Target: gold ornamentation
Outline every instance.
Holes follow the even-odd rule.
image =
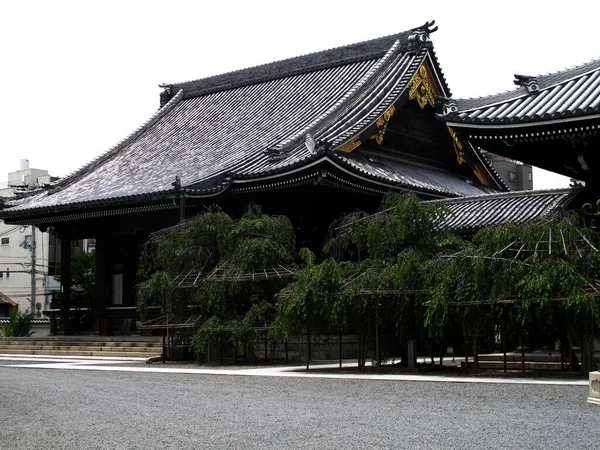
[[[391,118],[395,112],[395,106],[392,105],[389,109],[386,110],[382,116],[377,119],[376,124],[380,129],[375,134],[371,136],[371,140],[372,139],[376,140],[377,144],[382,144],[385,133],[389,122]]]
[[[381,145],[383,141],[384,136],[387,126],[387,124],[375,134],[371,136],[371,139],[374,139],[377,143],[377,144]]]
[[[377,126],[381,128],[387,124],[395,112],[395,106],[392,105],[389,109],[387,109],[384,113],[376,122]]]
[[[350,152],[361,145],[361,142],[358,136],[353,138],[349,141],[339,147],[338,150],[344,152]]]
[[[463,145],[461,141],[459,140],[457,135],[454,129],[450,127],[447,127],[450,134],[452,138],[456,155],[458,163],[461,164],[465,163],[464,153],[463,149]]]
[[[430,76],[431,69],[425,61],[419,68],[419,69],[409,84],[409,99],[416,99],[421,109],[424,109],[427,104],[434,108],[436,99],[440,94],[440,90],[434,78]]]
[[[483,169],[480,164],[476,164],[474,169],[474,173],[481,183],[487,185],[491,186],[494,184],[487,174]]]

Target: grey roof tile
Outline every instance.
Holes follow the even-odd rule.
[[[574,68],[551,74],[534,77],[529,77],[536,86],[535,90],[530,91],[523,85],[511,91],[478,98],[452,99],[457,103],[458,111],[445,114],[443,118],[446,122],[472,124],[505,124],[527,122],[538,122],[569,117],[592,115],[600,113],[600,59],[598,59]]]
[[[170,85],[169,101],[143,126],[122,142],[72,175],[58,182],[44,193],[13,202],[1,214],[14,217],[27,212],[79,208],[83,206],[132,202],[174,192],[173,182],[178,176],[182,188],[194,193],[210,195],[226,188],[232,180],[257,177],[292,169],[324,155],[346,140],[371,126],[383,112],[401,98],[415,72],[426,58],[439,74],[439,66],[429,41],[410,48],[409,31],[383,38],[195,81]],[[442,195],[466,195],[483,192],[454,175],[390,163],[378,166],[365,161],[358,155],[340,156],[349,169],[375,179],[384,180],[391,186],[400,185],[427,192],[436,192]],[[326,142],[317,155],[310,152],[303,142],[309,132],[317,142]],[[270,157],[268,149],[281,153],[279,158]],[[448,87],[442,78],[444,95],[449,95]]]
[[[444,219],[442,227],[457,232],[473,232],[485,227],[501,225],[508,222],[519,224],[527,223],[543,217],[549,213],[560,208],[566,208],[569,204],[580,191],[580,189],[562,189],[560,190],[532,191],[517,191],[506,193],[498,193],[442,200],[438,201],[448,209],[449,213]]]
[[[469,182],[463,177],[457,174],[419,165],[405,161],[383,157],[379,155],[375,156],[366,154],[360,151],[355,151],[347,154],[337,153],[333,155],[336,160],[360,173],[392,184],[398,187],[418,190],[432,194],[447,197],[482,195],[498,191],[487,186]]]

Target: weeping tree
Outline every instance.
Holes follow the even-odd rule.
[[[252,359],[254,346],[260,337],[267,339],[267,330],[274,319],[276,295],[288,282],[289,278],[269,277],[266,271],[279,268],[289,275],[295,259],[295,236],[293,227],[288,218],[281,216],[270,216],[262,213],[260,207],[252,205],[246,211],[242,218],[233,224],[229,238],[231,243],[228,252],[222,252],[213,275],[208,277],[199,290],[197,300],[202,306],[208,319],[200,328],[193,339],[193,348],[200,357],[205,356],[209,343],[233,344],[237,358],[237,348],[245,348],[247,357]],[[257,332],[260,327],[263,331]]]
[[[414,195],[393,195],[386,198],[379,213],[369,216],[363,213],[354,213],[333,224],[330,230],[331,238],[323,251],[331,257],[318,265],[312,259],[299,274],[298,281],[288,287],[277,311],[277,322],[284,325],[288,331],[299,331],[299,326],[329,334],[341,330],[358,334],[360,343],[359,365],[364,365],[368,343],[373,341],[374,331],[394,335],[400,343],[418,339],[430,346],[461,348],[471,337],[475,346],[481,341],[494,342],[498,333],[513,346],[550,347],[558,340],[565,351],[573,347],[574,340],[589,342],[598,331],[599,297],[597,282],[600,259],[593,234],[575,213],[557,213],[523,227],[508,223],[503,226],[481,230],[472,240],[465,240],[442,230],[439,225],[447,211],[438,203],[422,203]],[[402,356],[406,356],[405,346],[400,345]]]
[[[501,329],[504,337],[510,336],[517,337],[520,345],[532,348],[553,347],[558,340],[563,350],[571,354],[574,338],[588,343],[597,331],[598,318],[600,314],[598,289],[594,283],[600,270],[600,255],[593,242],[595,238],[577,214],[560,212],[528,225],[518,226],[508,223],[501,227],[483,229],[474,238],[471,245],[454,254],[439,255],[429,263],[428,294],[430,301],[425,322],[433,333],[443,333],[446,328],[458,322],[480,334],[480,330]]]
[[[233,243],[232,234],[234,226],[233,218],[220,211],[214,210],[199,215],[184,223],[155,234],[145,245],[141,254],[138,276],[142,281],[138,291],[137,306],[143,320],[147,318],[148,308],[152,306],[159,306],[166,313],[183,310],[187,304],[194,303],[197,297],[195,290],[178,290],[174,279],[179,275],[188,271],[205,272],[214,268],[222,255],[231,254]]]
[[[347,332],[356,333],[359,339],[359,365],[363,367],[367,356],[367,349],[376,337],[375,331],[396,336],[399,342],[416,339],[423,334],[423,283],[425,279],[424,266],[426,261],[444,249],[457,249],[461,247],[461,240],[439,229],[437,225],[444,210],[440,205],[435,203],[423,205],[416,196],[408,194],[387,196],[382,204],[380,213],[369,216],[363,213],[353,213],[332,225],[330,230],[331,238],[323,251],[331,257],[318,265],[311,261],[299,272],[297,281],[285,290],[285,301],[280,301],[277,316],[278,323],[287,325],[289,331],[293,324],[298,332],[299,324],[306,324],[306,328],[324,333],[334,333]]]
[[[221,211],[206,212],[185,223],[164,231],[151,239],[144,250],[139,274],[147,279],[139,291],[138,307],[143,316],[150,306],[161,306],[167,313],[178,309],[182,313],[186,304],[193,304],[205,320],[192,338],[192,347],[201,360],[206,356],[209,344],[231,345],[237,348],[245,348],[251,357],[253,345],[258,339],[257,327],[265,328],[273,321],[275,294],[288,282],[285,278],[262,276],[273,268],[280,268],[288,276],[295,259],[295,237],[293,228],[288,218],[263,214],[259,206],[251,205],[237,222]],[[181,289],[182,282],[188,274],[194,274],[197,281],[188,289]]]
[[[328,244],[332,248],[341,248],[345,254],[358,254],[359,250],[364,259],[360,263],[359,273],[354,282],[348,284],[342,294],[342,298],[361,304],[364,309],[356,311],[353,322],[362,325],[354,327],[363,340],[363,353],[368,342],[372,342],[373,330],[396,337],[403,364],[408,363],[406,342],[429,336],[424,332],[423,320],[425,296],[426,264],[433,256],[448,249],[457,250],[464,245],[463,241],[438,227],[445,210],[439,203],[423,203],[413,194],[389,195],[382,204],[382,211],[376,215],[364,217],[350,216],[338,235]]]
[[[290,336],[298,336],[305,333],[307,338],[307,369],[310,362],[312,335],[328,335],[345,328],[346,312],[343,307],[339,304],[337,296],[345,280],[355,269],[353,264],[344,262],[340,263],[332,259],[327,259],[319,264],[315,264],[315,254],[304,247],[299,252],[305,266],[298,272],[296,280],[283,289],[279,297],[273,331],[287,339]]]

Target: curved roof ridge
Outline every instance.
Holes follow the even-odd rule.
[[[380,58],[386,54],[395,41],[400,41],[401,45],[408,44],[408,38],[414,29],[348,45],[340,46],[280,60],[214,75],[189,81],[161,84],[160,87],[172,87],[176,89],[184,89],[186,98],[204,95],[211,92],[230,89],[250,84],[272,80],[289,76],[361,61]]]
[[[475,111],[483,106],[487,107],[492,107],[504,103],[508,100],[517,100],[521,98],[529,97],[532,94],[518,86],[514,88],[488,95],[471,97],[457,97],[452,99],[459,103],[459,109],[461,113]],[[556,86],[595,71],[600,70],[600,57],[573,67],[553,72],[530,76],[537,79],[538,83],[544,83],[537,92],[550,89]],[[464,108],[460,108],[460,103],[475,103]],[[558,78],[567,74],[565,78]],[[492,100],[488,103],[484,101]]]
[[[587,68],[587,67],[595,64],[598,66],[593,69],[589,70],[597,70],[600,66],[600,56],[590,60],[574,66],[565,68],[552,72],[546,72],[548,73],[534,75],[534,77],[544,78],[549,76],[566,74],[566,72],[570,72],[574,71],[578,69]],[[573,76],[579,76],[583,74],[578,74]]]
[[[333,117],[349,102],[353,99],[362,94],[364,89],[368,82],[378,75],[385,67],[385,65],[397,51],[400,46],[400,41],[396,40],[386,54],[382,57],[339,99],[325,111],[314,120],[301,130],[295,133],[276,145],[276,147],[281,148],[293,145],[296,140],[303,137],[308,133],[315,130],[317,127],[329,118]]]
[[[464,197],[444,199],[434,201],[445,203],[467,203],[465,202],[507,198],[528,197],[536,196],[553,195],[576,194],[584,189],[580,187],[576,187],[574,188],[560,188],[554,189],[532,190],[526,190],[503,192],[493,193],[489,193]]]
[[[434,69],[439,80],[441,85],[442,89],[446,90],[448,98],[452,96],[452,93],[445,75],[443,71],[436,53],[433,41],[429,41],[429,51],[428,53],[431,61],[434,66]]]
[[[170,101],[160,108],[148,119],[132,132],[123,139],[87,164],[51,185],[57,188],[63,188],[69,185],[88,171],[102,164],[113,156],[123,147],[136,138],[147,129],[153,125],[156,121],[170,111],[183,97],[183,90],[180,90]]]
[[[512,190],[510,188],[507,184],[498,173],[494,167],[489,159],[482,153],[482,149],[469,143],[470,148],[471,148],[479,161],[484,167],[492,177],[493,180],[498,184],[500,188],[507,192]]]
[[[388,39],[393,41],[398,40],[400,36],[404,35],[408,36],[409,31],[405,31],[403,32],[397,33],[371,39],[351,44],[347,44],[311,52],[305,54],[282,59],[262,64],[258,64],[244,68],[221,73],[191,80],[171,83],[166,83],[160,84],[165,86],[174,85],[178,86],[195,83],[202,81],[247,71],[250,70],[269,66],[278,65],[282,63],[300,60],[307,58],[311,58],[317,55],[331,52],[335,52],[346,48],[350,48],[359,45],[373,43]]]

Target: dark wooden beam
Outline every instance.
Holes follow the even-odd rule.
[[[61,242],[61,284],[60,307],[60,329],[62,334],[72,334],[73,331],[70,320],[71,296],[71,237],[69,231],[61,231],[58,235]]]

